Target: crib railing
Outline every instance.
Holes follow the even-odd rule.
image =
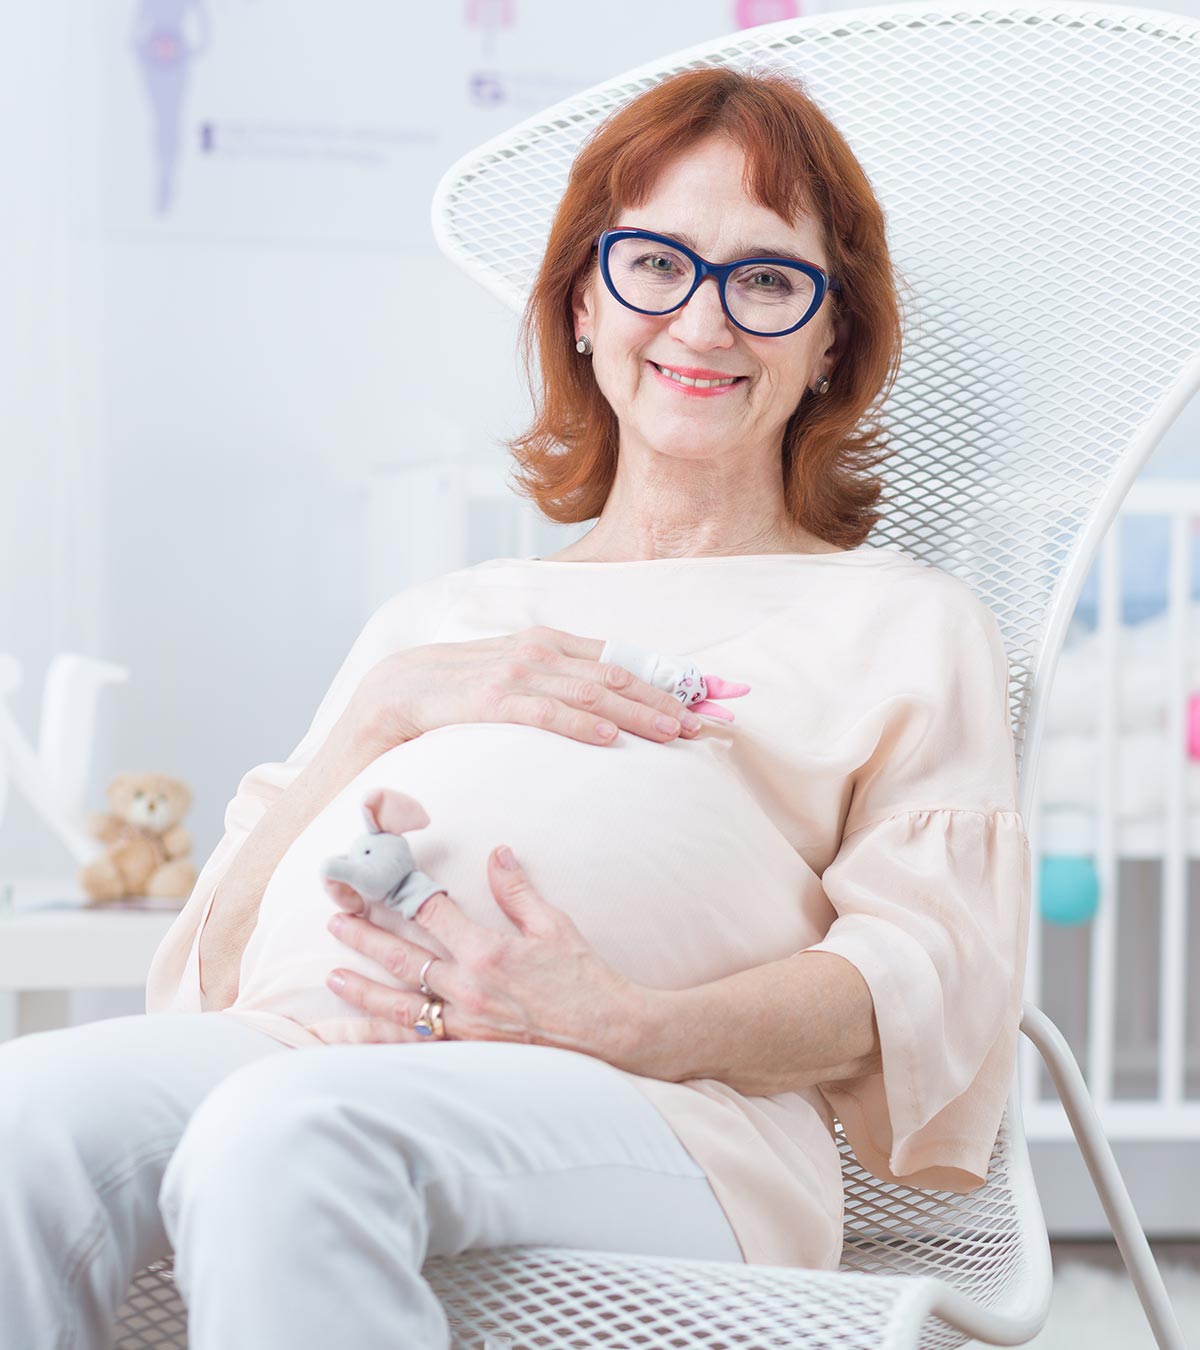
[[[1186,709],[1192,689],[1185,661],[1193,590],[1192,541],[1200,515],[1200,482],[1148,479],[1135,483],[1096,557],[1096,629],[1100,655],[1097,802],[1092,860],[1099,883],[1099,903],[1092,921],[1076,935],[1056,934],[1041,916],[1041,795],[1035,783],[1033,812],[1027,822],[1034,865],[1034,890],[1026,996],[1057,1020],[1082,1067],[1106,1134],[1112,1140],[1200,1140],[1200,1007],[1188,1001],[1189,978],[1197,980],[1197,946],[1188,915],[1197,888],[1188,884],[1198,874],[1188,815]],[[1121,773],[1116,654],[1122,604],[1122,523],[1130,517],[1163,517],[1168,547],[1164,581],[1168,643],[1163,679],[1167,713],[1164,762],[1159,767],[1166,790],[1163,829],[1155,831],[1156,857],[1140,857],[1136,873],[1120,848],[1115,791]],[[1022,1042],[1020,1068],[1025,1121],[1029,1140],[1070,1138],[1069,1124],[1032,1047]],[[1159,879],[1157,904],[1149,900],[1141,883],[1147,862]],[[1158,914],[1157,945],[1146,941],[1143,926]]]

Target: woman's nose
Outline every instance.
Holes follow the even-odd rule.
[[[730,345],[733,340],[733,328],[722,307],[717,279],[709,276],[702,281],[685,304],[672,316],[673,322],[672,326],[687,335],[692,345],[702,341],[705,345]]]

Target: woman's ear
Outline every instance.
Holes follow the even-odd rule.
[[[583,335],[593,336],[594,328],[594,309],[592,279],[585,279],[577,282],[572,294],[572,310],[574,325],[574,335],[576,340]]]
[[[847,316],[843,316],[835,322],[832,334],[823,353],[814,377],[824,374],[832,380],[835,367],[846,349],[851,328],[851,321]]]

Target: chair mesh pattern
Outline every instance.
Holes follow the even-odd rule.
[[[138,1273],[131,1285],[124,1304],[120,1310],[114,1340],[114,1350],[159,1350],[166,1347],[179,1347],[186,1350],[187,1312],[173,1279],[173,1259],[153,1262]]]
[[[878,1345],[881,1326],[908,1336],[893,1343],[936,1350],[964,1345],[967,1335],[935,1317],[921,1317],[923,1276],[945,1282],[984,1306],[998,1306],[1028,1283],[1017,1203],[1007,1165],[1014,1146],[1006,1117],[992,1154],[987,1185],[968,1195],[883,1185],[858,1165],[840,1127],[837,1134],[846,1192],[845,1238],[840,1273],[527,1246],[480,1250],[427,1261],[422,1272],[447,1310],[455,1350],[481,1350],[487,1338],[509,1337],[514,1348],[701,1347],[711,1350],[758,1347],[849,1347]],[[186,1312],[171,1279],[172,1263],[167,1259],[138,1273],[121,1314],[115,1350],[186,1346]]]
[[[1102,5],[1020,6],[944,2],[863,9],[774,23],[689,48],[565,100],[476,149],[448,169],[433,198],[433,230],[443,251],[515,311],[522,308],[574,155],[602,117],[673,72],[709,64],[794,73],[844,133],[885,206],[893,256],[908,287],[905,360],[884,415],[893,450],[875,543],[891,543],[962,578],[997,614],[1010,655],[1010,707],[1020,769],[1040,736],[1041,709],[1069,615],[1097,548],[1130,482],[1200,375],[1200,29],[1175,14]],[[1044,1223],[1032,1189],[1015,1079],[985,1186],[967,1196],[883,1184],[859,1167],[838,1126],[846,1200],[844,1256],[838,1273],[540,1248],[506,1248],[431,1259],[424,1272],[448,1309],[457,1350],[480,1350],[487,1335],[523,1347],[951,1347],[968,1336],[928,1311],[931,1290],[953,1289],[979,1307],[1014,1316],[1037,1305],[1049,1276]],[[140,1272],[122,1312],[118,1348],[177,1345],[182,1312],[166,1262]]]

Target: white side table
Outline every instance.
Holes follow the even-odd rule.
[[[185,902],[149,898],[120,902],[123,906],[142,905],[156,908],[84,907],[85,898],[73,877],[0,877],[0,993],[16,994],[16,1036],[70,1025],[70,991],[80,989],[124,989],[144,986],[152,956]]]

